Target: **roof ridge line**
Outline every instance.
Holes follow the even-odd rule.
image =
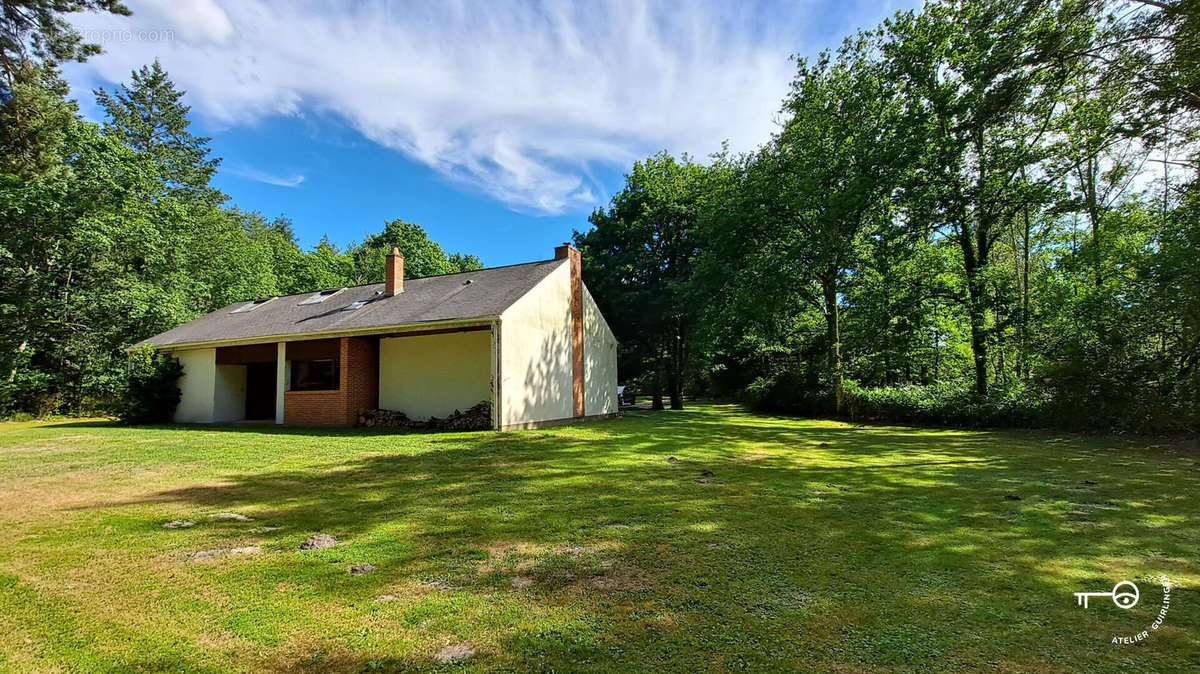
[[[437,278],[472,273],[476,273],[522,266],[540,264],[557,261],[554,257],[549,259],[491,267],[479,269],[416,277],[405,278],[405,282]],[[322,288],[283,295],[277,295],[267,296],[277,299],[307,295],[328,290],[361,288],[384,285],[386,282],[377,282],[343,286],[338,286],[334,288]],[[252,298],[254,299],[238,300],[222,308],[227,308],[239,304],[267,298]]]

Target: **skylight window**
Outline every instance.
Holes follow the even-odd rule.
[[[299,303],[299,305],[311,305],[321,303],[333,296],[337,295],[346,290],[344,287],[343,288],[324,290],[310,296]]]
[[[268,298],[256,299],[230,312],[231,313],[243,313],[252,311],[269,302],[277,298],[274,297],[270,297]]]
[[[359,309],[367,303],[365,300],[360,300],[352,303],[344,307],[343,307],[342,311],[349,311]]]

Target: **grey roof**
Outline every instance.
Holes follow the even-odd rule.
[[[134,345],[172,346],[221,341],[298,335],[463,320],[497,316],[567,260],[556,259],[461,273],[404,280],[404,293],[385,298],[382,283],[350,287],[318,304],[301,304],[316,292],[277,297],[249,311],[236,311],[254,304],[249,301],[236,303],[142,341]],[[366,302],[359,309],[345,310],[350,305],[358,301]]]

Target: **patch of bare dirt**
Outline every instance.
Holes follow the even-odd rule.
[[[228,555],[233,556],[240,556],[260,553],[262,550],[261,546],[244,546],[244,547],[212,549],[199,551],[189,554],[188,558],[193,561],[199,561],[221,557]]]
[[[605,574],[593,576],[587,579],[586,585],[594,589],[609,592],[625,591],[632,592],[640,591],[649,589],[651,584],[644,574],[635,569],[612,566],[606,570]]]
[[[596,548],[589,546],[567,546],[561,550],[561,553],[575,557],[596,553],[597,552]]]
[[[337,545],[337,540],[333,536],[326,534],[318,534],[308,537],[299,547],[300,550],[317,550],[329,548]]]
[[[188,557],[194,561],[198,561],[217,557],[228,553],[230,549],[222,548],[218,549],[203,550],[191,553]]]
[[[434,660],[440,663],[449,663],[469,659],[475,655],[475,649],[469,644],[463,643],[445,646],[434,656]]]
[[[207,517],[211,520],[247,522],[254,521],[249,517],[238,513],[228,512],[211,514]]]

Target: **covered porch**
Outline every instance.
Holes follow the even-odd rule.
[[[259,422],[303,426],[354,426],[362,411],[380,409],[402,412],[413,421],[441,417],[486,402],[496,407],[497,346],[491,324],[408,330],[376,334],[189,349],[175,354],[185,367],[180,386],[183,394],[175,421],[211,423]]]

